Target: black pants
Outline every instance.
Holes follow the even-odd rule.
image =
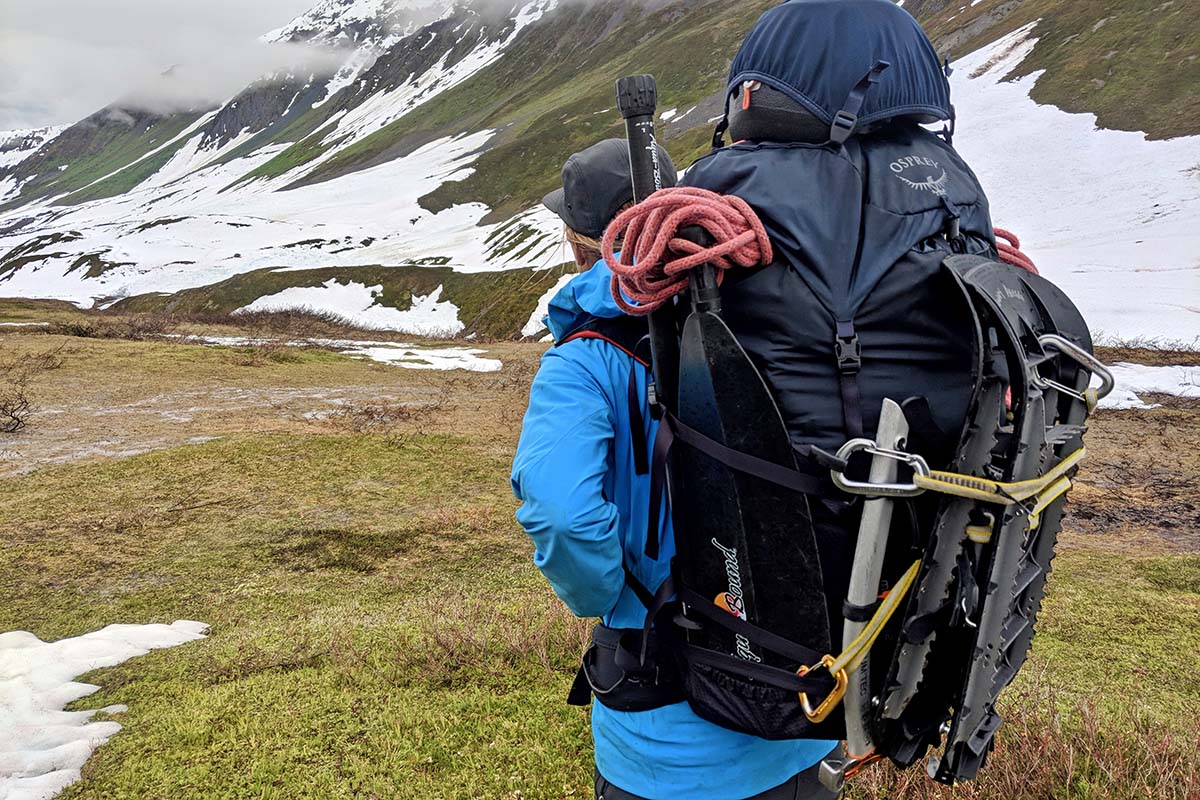
[[[820,782],[818,777],[819,763],[793,777],[784,783],[745,800],[836,800],[838,795],[824,787]],[[595,800],[646,800],[614,786],[596,771],[595,776]]]

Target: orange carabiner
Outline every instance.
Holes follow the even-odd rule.
[[[823,722],[844,697],[848,684],[848,675],[844,668],[832,674],[835,681],[835,686],[823,701],[814,710],[805,692],[798,692],[799,701],[804,712],[809,721],[815,724]],[[836,663],[832,655],[824,655],[819,664],[809,667],[804,665],[798,669],[797,676],[803,677],[815,669],[822,667],[828,670]]]

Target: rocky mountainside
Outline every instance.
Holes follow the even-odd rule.
[[[774,0],[730,4],[708,0],[472,0],[413,8],[400,0],[324,0],[308,13],[262,38],[322,49],[334,55],[326,64],[298,64],[263,77],[219,106],[159,115],[114,104],[61,131],[0,133],[0,295],[55,297],[106,307],[228,310],[300,297],[316,307],[331,284],[343,299],[352,287],[364,308],[338,307],[352,316],[380,303],[402,309],[428,302],[452,305],[459,314],[447,333],[513,335],[527,329],[537,301],[558,282],[564,257],[557,221],[536,206],[568,154],[603,137],[622,134],[611,93],[615,78],[633,72],[652,72],[661,84],[661,134],[679,164],[704,153],[731,56],[748,27]],[[1099,112],[1101,125],[1165,138],[1200,131],[1195,52],[1200,23],[1176,1],[1148,9],[1134,0],[1082,4],[1061,0],[908,0],[907,6],[954,59],[989,58],[953,79],[960,109],[975,108],[981,121],[993,110],[979,98],[985,88],[1015,119],[1038,108]],[[1168,175],[1135,175],[1171,198],[1156,217],[1149,193],[1130,202],[1129,216],[1174,223],[1200,217],[1200,190],[1189,184],[1186,169],[1200,164],[1199,138],[1150,143],[1138,134],[1120,134],[1164,157]],[[963,113],[961,145],[983,177],[1006,157],[994,146],[1006,131],[987,126],[971,141],[972,118]],[[1055,227],[1023,231],[1035,254],[1060,259],[1065,276],[1078,251],[1061,251]],[[1021,193],[1011,162],[988,187],[999,201]],[[1078,168],[1053,143],[1061,158],[1038,172]],[[1175,248],[1150,266],[1177,269]],[[1130,177],[1108,176],[1113,191],[1130,187]],[[1129,230],[1129,246],[1147,232]]]

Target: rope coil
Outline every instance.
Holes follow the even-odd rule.
[[[719,285],[726,270],[736,267],[749,268],[772,262],[773,252],[765,227],[748,203],[735,195],[720,195],[707,190],[689,187],[661,189],[641,203],[622,212],[606,229],[602,242],[602,255],[613,273],[612,294],[619,307],[626,313],[638,316],[650,314],[688,287],[688,272],[695,267],[707,263],[715,267]],[[701,227],[714,242],[710,247],[701,246],[680,236],[682,230],[692,226]],[[615,243],[623,238],[625,244],[619,258],[615,254]]]
[[[623,211],[608,226],[601,242],[602,256],[613,273],[611,292],[618,306],[627,314],[641,317],[652,313],[689,286],[688,272],[706,262],[714,267],[719,286],[725,271],[736,267],[751,268],[771,263],[774,255],[765,227],[750,205],[736,195],[720,195],[711,191],[692,187],[677,187],[658,190],[644,201]],[[1002,261],[1035,274],[1040,273],[1033,261],[1021,251],[1019,237],[1005,229],[995,228],[997,248]],[[682,230],[694,226],[702,228],[714,243],[704,247],[680,236]],[[625,242],[619,257],[615,253],[617,241]]]
[[[1040,274],[1038,269],[1030,257],[1023,253],[1020,249],[1021,244],[1019,238],[1013,233],[1003,228],[994,228],[998,252],[1002,261],[1009,264],[1026,270],[1036,275]]]

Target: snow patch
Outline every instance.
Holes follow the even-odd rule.
[[[62,711],[67,704],[96,692],[100,687],[74,681],[75,677],[98,668],[113,666],[154,649],[171,647],[203,638],[208,626],[200,622],[178,621],[171,624],[129,625],[115,624],[82,636],[46,643],[29,632],[18,631],[0,634],[0,796],[9,800],[48,800],[79,779],[81,768],[94,750],[122,728],[114,721],[91,722],[97,711]],[[114,705],[99,710],[111,714],[124,712],[126,707]]]
[[[452,302],[440,300],[443,289],[441,284],[428,296],[412,295],[412,306],[405,311],[377,304],[383,289],[382,284],[371,287],[353,281],[343,284],[333,277],[319,287],[292,287],[275,294],[262,297],[234,312],[278,311],[299,309],[336,314],[368,328],[431,336],[452,336],[461,332],[465,327],[458,317],[458,309]]]
[[[460,347],[431,348],[400,342],[348,340],[343,339],[309,338],[301,340],[282,342],[286,346],[298,347],[315,346],[337,349],[340,353],[405,368],[445,370],[461,369],[469,371],[490,372],[502,369],[502,362],[497,359],[479,358],[487,351]],[[210,345],[237,347],[261,346],[273,340],[238,336],[190,336],[172,335],[172,337]]]
[[[545,322],[548,312],[549,303],[576,275],[569,273],[561,276],[555,284],[542,295],[529,319],[521,331],[522,337],[533,337],[548,327]]]
[[[433,370],[451,370],[458,369],[477,372],[494,372],[502,369],[502,361],[495,359],[480,358],[486,351],[482,350],[456,347],[435,349],[395,343],[380,343],[373,346],[360,346],[342,350],[341,353],[410,369]]]
[[[1138,394],[1162,394],[1188,398],[1200,397],[1200,366],[1148,366],[1122,362],[1110,367],[1116,381],[1116,386],[1112,393],[1100,401],[1099,408],[1119,410],[1156,408],[1158,404],[1147,404]]]
[[[24,129],[0,131],[0,170],[14,167],[66,130],[69,126],[61,125],[32,129]]]

